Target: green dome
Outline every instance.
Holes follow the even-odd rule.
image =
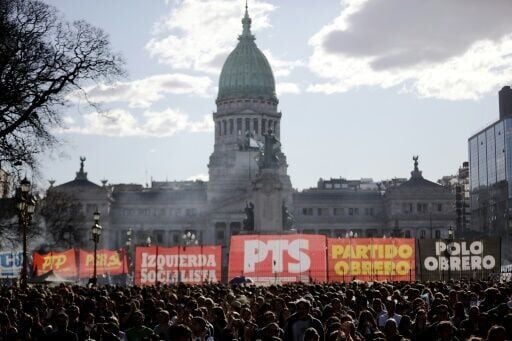
[[[276,100],[275,87],[275,82],[272,70],[268,61],[263,53],[259,50],[254,41],[255,37],[251,34],[250,30],[251,20],[246,9],[245,17],[242,19],[243,27],[243,33],[239,37],[239,42],[234,50],[231,52],[223,66],[219,81],[219,88],[217,101],[229,99],[248,98],[263,98]]]

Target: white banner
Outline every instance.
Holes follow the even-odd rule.
[[[16,252],[8,251],[0,251],[0,278],[15,278],[19,276],[22,265],[23,253],[20,251]]]

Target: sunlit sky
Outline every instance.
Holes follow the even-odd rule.
[[[306,0],[258,1],[249,0],[249,9],[257,44],[269,60],[274,72],[282,117],[281,137],[293,186],[300,189],[315,186],[318,179],[331,177],[387,179],[394,177],[408,177],[413,166],[412,155],[419,155],[424,176],[434,181],[444,175],[453,174],[467,158],[467,138],[498,117],[497,90],[510,83],[512,71],[512,2],[508,0],[483,1],[479,0],[332,0],[312,1]],[[113,48],[125,57],[128,76],[114,85],[92,84],[87,87],[90,97],[101,104],[110,115],[98,115],[77,96],[71,96],[71,105],[63,111],[65,127],[56,133],[63,143],[58,149],[43,158],[42,182],[52,178],[59,184],[73,179],[79,167],[79,156],[87,156],[85,167],[91,181],[108,179],[110,183],[145,183],[151,180],[182,180],[208,177],[207,165],[214,141],[212,119],[220,70],[227,54],[236,46],[245,2],[230,0],[46,0],[58,9],[66,20],[83,19],[105,30],[110,36]]]

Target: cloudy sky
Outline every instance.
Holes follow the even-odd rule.
[[[294,188],[314,187],[319,177],[372,178],[378,180],[396,177],[408,177],[412,167],[412,155],[419,155],[424,176],[435,181],[442,176],[454,173],[467,157],[467,138],[498,117],[497,90],[511,82],[512,68],[512,2],[508,0],[321,0],[248,0],[257,45],[264,51],[274,71],[281,110],[283,114],[281,136]],[[91,84],[87,88],[90,98],[101,104],[110,115],[99,114],[86,106],[78,94],[69,97],[73,104],[65,112],[65,127],[56,132],[64,142],[62,147],[44,159],[43,179],[56,179],[58,184],[71,180],[79,166],[79,156],[87,156],[86,169],[92,182],[107,179],[112,183],[145,183],[154,180],[181,180],[208,177],[207,162],[213,148],[213,124],[218,78],[224,60],[236,44],[244,5],[242,0],[45,0],[59,9],[67,20],[84,19],[109,33],[114,49],[122,53],[127,63],[128,77],[114,84]]]

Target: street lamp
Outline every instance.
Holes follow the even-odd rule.
[[[20,187],[18,191],[17,204],[19,226],[21,230],[22,236],[23,259],[22,260],[21,278],[20,280],[22,288],[26,288],[27,284],[27,264],[28,260],[27,249],[27,231],[32,219],[32,217],[35,211],[36,199],[30,194],[31,184],[26,177],[20,182]]]
[[[182,236],[182,239],[184,243],[184,247],[192,245],[198,245],[199,242],[197,238],[196,237],[195,233],[191,233],[189,230],[186,234],[185,232]]]
[[[98,284],[97,283],[97,245],[102,232],[102,228],[100,224],[99,225],[100,219],[100,213],[96,210],[93,215],[94,221],[94,223],[91,228],[91,238],[94,244],[94,263],[92,283],[94,285]]]
[[[146,246],[149,247],[151,246],[151,241],[152,241],[150,236],[149,235],[146,239]]]
[[[130,267],[131,261],[131,254],[132,234],[132,229],[130,228],[126,233],[125,252],[125,253],[127,260],[127,267],[128,273],[131,273],[131,265]],[[122,259],[124,265],[124,258],[123,260]]]
[[[196,237],[195,233],[188,231],[181,236],[183,244],[183,249],[186,250],[186,247],[192,245],[198,245],[199,241]],[[181,281],[181,275],[180,262],[181,264],[180,256],[180,252],[181,246],[178,246],[178,283],[182,282]]]
[[[450,241],[454,239],[454,231],[452,227],[453,226],[449,226],[448,231],[448,238]]]

